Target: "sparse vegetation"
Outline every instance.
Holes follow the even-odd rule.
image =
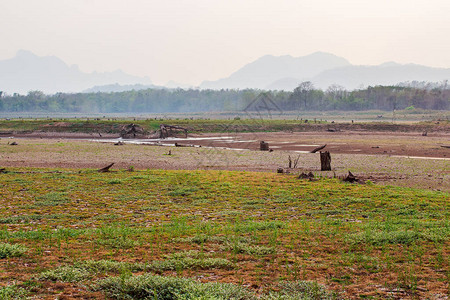
[[[299,180],[297,175],[259,172],[198,170],[178,171],[134,168],[134,172],[128,172],[129,162],[104,174],[92,169],[7,168],[7,173],[0,173],[0,247],[1,293],[55,298],[72,295],[87,298],[140,299],[157,295],[161,299],[315,299],[389,297],[393,294],[406,299],[427,298],[448,293],[448,275],[450,251],[450,196],[445,190],[444,180],[449,168],[445,161],[426,162],[388,157],[369,157],[357,165],[359,158],[334,155],[342,165],[352,164],[361,173],[377,164],[379,172],[407,174],[416,185],[420,180],[440,178],[443,191],[367,184],[350,184],[315,171],[315,181]],[[92,151],[93,155],[106,154],[104,145],[66,142],[49,146],[23,140],[20,147],[31,149],[29,153],[38,153],[39,147],[60,151],[67,155]],[[162,147],[126,147],[127,159],[136,157],[136,153],[166,160],[208,153],[206,149],[179,148],[171,158],[162,155],[168,151]],[[276,159],[273,154],[248,151],[236,154],[242,161],[255,159],[258,154],[263,162]],[[0,149],[10,157],[10,151],[22,151],[5,146]],[[302,156],[299,163],[306,167],[311,156]]]

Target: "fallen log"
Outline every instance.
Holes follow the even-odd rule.
[[[115,163],[111,163],[111,164],[107,166],[97,170],[99,172],[109,172],[109,170],[114,164]]]
[[[324,149],[327,145],[326,143],[325,145],[323,145],[314,149],[311,151],[309,152],[311,153],[315,153],[320,150]]]

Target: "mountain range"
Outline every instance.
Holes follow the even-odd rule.
[[[202,88],[220,89],[231,88],[254,88],[272,90],[292,90],[304,81],[311,81],[316,88],[326,89],[331,85],[336,84],[350,90],[363,86],[386,85],[394,85],[401,82],[416,81],[436,82],[450,79],[450,68],[435,68],[413,64],[401,64],[390,62],[374,66],[361,66],[353,65],[343,58],[327,53],[317,52],[303,57],[281,56],[264,56],[244,66],[226,78],[213,81],[205,81],[201,84]]]
[[[279,56],[266,55],[240,68],[228,77],[213,81],[204,81],[199,88],[204,89],[238,89],[253,88],[271,90],[292,90],[304,81],[311,81],[316,88],[326,89],[331,85],[336,84],[350,90],[363,86],[386,85],[393,85],[403,82],[414,81],[437,82],[450,79],[450,68],[436,68],[413,64],[401,64],[390,62],[374,66],[367,66],[353,65],[344,58],[329,53],[318,52],[300,57],[293,57],[289,55]],[[152,88],[165,88],[160,86],[155,86],[148,77],[140,77],[127,74],[120,70],[101,73],[96,72],[90,73],[81,72],[76,65],[70,66],[55,56],[38,56],[26,50],[19,50],[14,58],[0,61],[0,91],[23,94],[33,90],[39,90],[46,93],[67,92],[114,92]],[[166,88],[187,88],[190,86],[168,81]]]
[[[118,83],[124,85],[133,84],[142,84],[148,86],[152,86],[151,80],[147,77],[140,77],[127,74],[120,70],[109,72],[100,73],[96,72],[90,73],[86,73],[79,70],[78,66],[74,65],[70,66],[57,57],[53,56],[47,56],[41,57],[25,50],[19,50],[14,58],[0,61],[0,90],[9,93],[19,93],[23,94],[33,90],[39,90],[46,93],[67,92],[79,92],[96,86],[100,86]]]

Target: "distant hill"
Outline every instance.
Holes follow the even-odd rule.
[[[327,53],[317,52],[310,55],[295,58],[291,56],[266,56],[246,65],[226,78],[215,81],[206,81],[201,84],[202,88],[220,89],[225,88],[255,88],[271,90],[292,90],[304,81],[310,81],[318,88],[326,89],[333,84],[337,84],[351,90],[364,86],[385,85],[393,85],[407,81],[439,82],[450,78],[450,69],[436,68],[412,64],[402,65],[394,62],[390,62],[375,66],[359,66],[351,65],[346,59]]]
[[[83,93],[93,93],[102,92],[104,93],[121,92],[134,90],[139,91],[137,90],[156,89],[162,89],[166,87],[157,86],[152,84],[149,85],[137,84],[122,85],[115,83],[116,84],[103,85],[99,86],[95,86],[91,88],[84,90]]]
[[[115,84],[138,84],[151,85],[151,80],[147,77],[138,77],[127,74],[120,70],[109,72],[100,73],[96,72],[90,73],[85,73],[79,70],[78,65],[69,66],[60,59],[54,56],[48,56],[40,57],[28,51],[19,50],[14,58],[0,61],[0,90],[9,93],[20,93],[24,94],[32,90],[39,90],[46,93],[67,92],[78,92],[96,86]]]
[[[355,89],[361,86],[388,85],[395,85],[407,81],[439,82],[450,78],[450,68],[435,68],[412,64],[403,65],[394,63],[388,63],[376,66],[349,66],[325,71],[311,79],[316,87],[326,88],[332,84],[337,84],[343,86],[348,89]]]
[[[206,81],[201,84],[201,88],[210,88],[214,89],[229,88],[237,88],[241,89],[248,88],[255,88],[266,89],[271,86],[276,82],[281,80],[297,81],[299,83],[305,79],[315,76],[326,70],[339,67],[350,66],[350,64],[346,59],[327,53],[317,52],[310,55],[299,57],[293,57],[288,55],[284,56],[278,56],[266,55],[253,62],[246,65],[226,78],[220,79],[216,81]]]

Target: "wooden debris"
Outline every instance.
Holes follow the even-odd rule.
[[[292,168],[292,160],[289,154],[288,159],[288,167],[289,169]]]
[[[170,125],[164,124],[160,124],[160,131],[159,136],[162,140],[163,139],[174,136],[174,131],[182,131],[184,132],[186,139],[188,136],[188,131],[187,129],[183,127]]]
[[[450,145],[441,145],[441,147],[446,148],[450,148]]]
[[[0,168],[0,173],[7,173],[6,168]]]
[[[315,153],[320,150],[324,149],[327,145],[326,143],[325,145],[323,145],[314,149],[311,151],[309,152],[311,153]]]
[[[97,170],[99,172],[109,172],[109,170],[114,164],[115,163],[111,163],[111,164],[107,166]]]
[[[269,144],[263,141],[261,141],[260,144],[260,151],[269,151]]]
[[[8,144],[10,145],[18,145],[18,143],[14,141],[11,143]]]
[[[277,173],[281,173],[280,174],[284,173],[284,169],[280,167],[277,169]]]
[[[123,138],[136,138],[138,134],[139,135],[144,135],[145,132],[143,128],[138,125],[134,124],[127,124],[129,125],[124,125],[121,130],[120,136]]]
[[[355,182],[359,182],[359,179],[355,176],[349,171],[347,176],[342,180],[345,182],[349,182],[351,183]]]
[[[121,141],[117,141],[119,142],[114,143],[114,145],[119,146],[121,146],[125,144]]]
[[[331,157],[330,152],[326,151],[324,152],[320,152],[321,170],[322,171],[331,171]]]

